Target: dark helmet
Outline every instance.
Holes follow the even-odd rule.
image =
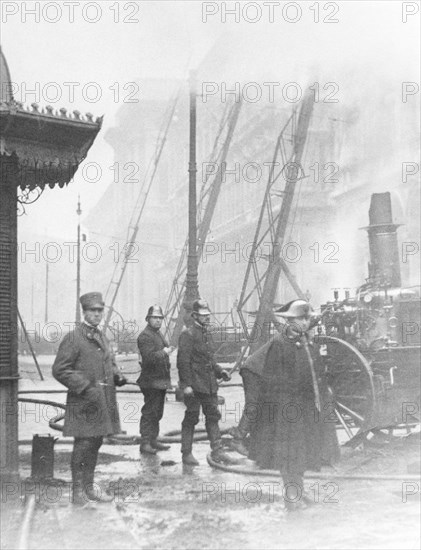
[[[192,314],[204,315],[208,315],[211,314],[208,304],[206,300],[198,299],[200,300],[195,300],[193,303],[192,310]]]
[[[155,304],[155,305],[149,307],[145,320],[148,321],[149,317],[157,317],[164,318],[164,315],[161,306]]]
[[[313,310],[309,302],[301,299],[297,299],[290,302],[278,309],[276,313],[286,318],[291,318],[307,316],[310,317],[312,314]]]

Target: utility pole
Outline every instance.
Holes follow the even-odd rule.
[[[184,323],[187,327],[191,322],[191,315],[193,302],[199,298],[198,279],[197,231],[197,219],[196,206],[197,202],[196,195],[196,176],[197,172],[196,155],[196,114],[197,110],[196,103],[197,96],[196,89],[196,75],[195,71],[191,71],[190,76],[190,141],[189,164],[189,190],[188,211],[189,215],[188,222],[188,254],[187,263],[186,290],[183,304],[184,310]]]
[[[46,266],[46,281],[45,300],[45,315],[44,320],[47,325],[48,322],[48,297],[49,277],[49,263],[47,259]]]
[[[80,307],[79,301],[80,293],[80,236],[80,217],[82,212],[80,202],[80,195],[78,195],[78,206],[76,212],[78,216],[77,235],[77,266],[76,289],[76,314],[75,318],[76,324],[80,324],[81,320]]]
[[[31,293],[31,324],[33,327],[34,323],[34,285],[33,272],[32,274]]]

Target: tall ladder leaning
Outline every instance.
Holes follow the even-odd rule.
[[[247,352],[252,353],[268,340],[270,322],[277,322],[272,311],[281,272],[282,270],[298,297],[305,297],[281,254],[293,202],[297,182],[305,177],[301,164],[314,102],[311,93],[306,92],[299,109],[295,109],[280,132],[275,147],[266,188],[240,296],[238,301],[237,310],[243,331],[247,339],[247,344],[243,349],[233,369],[238,368]],[[245,306],[257,295],[259,305],[255,320],[251,329],[247,324]],[[267,263],[256,261],[261,257],[260,246],[269,235],[271,249],[266,257]]]

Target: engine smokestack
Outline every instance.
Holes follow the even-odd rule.
[[[369,212],[369,226],[364,228],[368,231],[369,247],[370,252],[369,273],[368,282],[383,287],[401,287],[401,281],[398,244],[397,237],[397,228],[402,224],[394,224],[392,218],[391,197],[389,192],[372,194]]]

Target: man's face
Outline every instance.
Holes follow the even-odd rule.
[[[150,316],[148,319],[148,323],[152,328],[156,329],[160,329],[162,325],[163,319],[162,317]]]
[[[289,320],[289,324],[293,331],[297,333],[298,334],[303,334],[309,330],[311,319],[309,316],[303,316],[299,317],[295,317]]]
[[[102,319],[103,315],[104,308],[101,306],[96,306],[84,310],[83,313],[85,321],[91,325],[95,327],[99,325]]]
[[[203,314],[205,315],[196,314],[195,317],[196,319],[201,325],[206,326],[210,324],[210,314]]]

